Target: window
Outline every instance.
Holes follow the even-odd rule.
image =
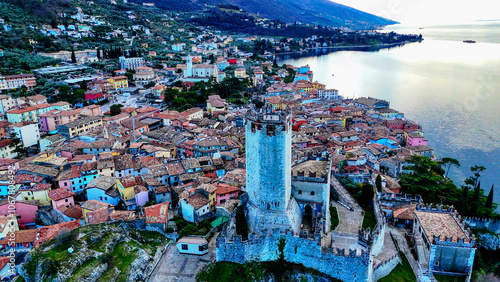
[[[188,245],[186,244],[182,244],[181,246],[182,250],[188,250]]]
[[[68,202],[68,199],[66,197],[65,202]]]
[[[268,125],[267,128],[267,135],[271,136],[275,136],[276,129],[275,125]]]
[[[311,191],[311,196],[314,196],[315,194],[315,192],[313,191]]]
[[[302,190],[298,190],[298,194],[301,195],[302,195]]]

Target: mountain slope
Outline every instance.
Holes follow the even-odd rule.
[[[389,25],[397,22],[389,20],[370,14],[327,0],[268,0],[264,1],[258,0],[225,0],[217,2],[227,4],[235,5],[249,12],[257,13],[268,18],[277,18],[286,22],[294,22],[296,21],[304,23],[325,25],[338,27],[343,26],[364,26],[362,27]]]
[[[278,19],[289,23],[298,22],[312,24],[317,24],[326,26],[360,28],[370,28],[398,23],[397,22],[376,16],[350,7],[326,0],[226,0],[131,0],[137,3],[151,2],[155,3],[157,7],[168,10],[191,11],[198,11],[208,6],[225,5],[234,5],[248,12],[258,14],[270,19]]]

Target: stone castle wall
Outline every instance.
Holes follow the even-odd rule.
[[[355,251],[344,253],[344,250],[334,250],[330,249],[322,251],[320,244],[320,239],[314,240],[293,236],[291,232],[284,234],[275,229],[271,234],[255,238],[253,233],[249,235],[249,240],[242,242],[240,236],[234,236],[232,241],[226,241],[226,237],[222,236],[217,238],[217,261],[229,261],[239,263],[255,261],[268,261],[277,260],[281,254],[278,246],[280,239],[285,239],[285,246],[283,250],[284,260],[294,263],[301,264],[307,267],[311,268],[343,281],[367,281],[368,275],[369,253],[365,252],[358,256]]]
[[[395,267],[401,262],[401,258],[399,257],[399,253],[397,253],[394,255],[389,259],[383,263],[374,268],[372,276],[372,281],[377,281],[382,278],[390,274]]]

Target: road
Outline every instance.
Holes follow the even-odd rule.
[[[196,255],[180,254],[175,244],[171,244],[161,259],[153,273],[148,281],[153,282],[175,281],[186,282],[196,281],[196,275],[202,268],[210,262],[215,260],[216,238],[218,234],[216,234],[209,243],[209,251],[207,254],[200,256]]]

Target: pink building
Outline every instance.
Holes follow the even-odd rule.
[[[84,107],[81,113],[82,115],[91,116],[98,116],[102,115],[101,107],[98,105],[90,105],[85,107]]]
[[[149,201],[149,190],[145,187],[141,185],[138,185],[134,188],[136,203],[137,206],[144,206],[147,201]]]
[[[217,185],[216,196],[216,201],[218,206],[223,204],[227,202],[227,200],[235,198],[238,198],[238,194],[241,189],[237,187],[232,186],[225,184],[219,184]]]
[[[60,188],[52,190],[48,194],[52,201],[52,207],[58,211],[59,207],[63,206],[67,208],[72,207],[74,204],[74,193],[69,191],[65,188]]]
[[[38,209],[38,207],[34,201],[16,201],[14,205],[15,205],[16,214],[20,216],[18,219],[18,224],[27,224],[34,223]],[[10,215],[9,205],[10,205],[8,201],[0,201],[0,215]]]
[[[423,135],[423,133],[415,132],[409,132],[411,133],[407,133],[406,146],[409,147],[413,147],[422,145],[427,146],[428,142],[428,139],[425,139]]]
[[[61,125],[66,124],[77,119],[81,110],[80,108],[76,110],[64,111],[56,110],[52,110],[46,113],[40,114],[38,115],[40,130],[46,132],[56,132],[57,126]]]

